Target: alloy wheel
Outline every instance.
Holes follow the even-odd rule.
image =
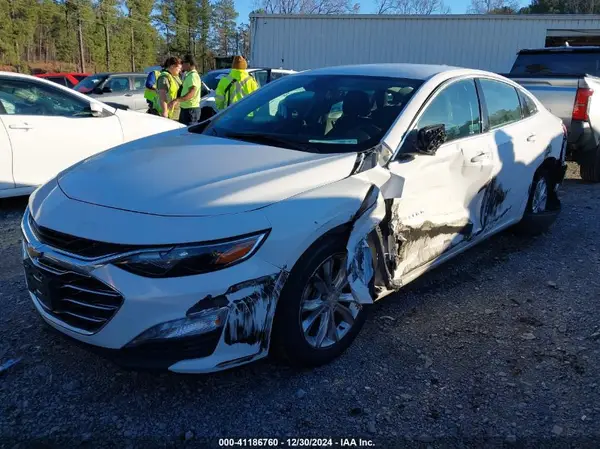
[[[531,204],[533,213],[541,213],[545,211],[548,197],[548,186],[546,181],[543,177],[538,180],[536,184]]]
[[[349,287],[346,270],[346,253],[338,253],[329,257],[321,263],[309,278],[301,297],[299,317],[304,336],[309,345],[317,349],[323,349],[333,346],[343,338],[351,329],[362,307],[354,298]]]

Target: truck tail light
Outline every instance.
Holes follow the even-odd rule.
[[[589,107],[589,103],[590,99],[593,94],[593,90],[588,88],[578,88],[576,94],[575,101],[572,114],[572,119],[575,120],[588,121],[589,118],[588,113]]]

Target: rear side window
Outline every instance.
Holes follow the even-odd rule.
[[[65,77],[46,77],[46,80],[48,80],[61,85],[65,86],[69,86],[71,84],[69,83],[68,83]]]
[[[271,80],[274,81],[288,75],[288,73],[275,71],[272,71],[271,74]]]
[[[457,81],[444,88],[432,101],[427,107],[423,114],[419,119],[416,128],[419,129],[431,125],[444,124],[447,136],[446,142],[481,133],[480,126],[480,114],[479,103],[474,80],[469,80]]]
[[[588,74],[596,76],[600,76],[600,52],[544,52],[546,53],[523,54],[519,54],[511,70],[511,75],[559,75],[582,74]]]
[[[265,70],[259,70],[251,72],[251,74],[255,79],[257,82],[259,87],[261,87],[267,84],[268,72]]]
[[[519,92],[521,100],[521,106],[523,114],[523,117],[529,117],[537,113],[537,106],[533,100],[530,96],[523,92]]]
[[[141,90],[145,89],[146,76],[138,76],[134,77],[134,90]]]
[[[486,79],[481,79],[480,82],[487,107],[490,126],[493,129],[515,122],[521,119],[521,111],[519,98],[515,88],[505,83],[498,81]]]

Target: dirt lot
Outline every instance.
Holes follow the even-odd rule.
[[[297,372],[268,361],[216,375],[190,376],[126,372],[48,332],[37,316],[25,290],[19,258],[19,220],[25,205],[24,200],[0,202],[0,361],[21,357],[21,361],[0,375],[0,447],[29,446],[34,439],[62,447],[85,446],[140,447],[181,445],[203,447],[218,442],[204,437],[325,437],[370,439],[379,447],[419,446],[426,447],[525,447],[599,447],[600,437],[600,185],[582,184],[572,166],[562,191],[563,213],[549,234],[528,241],[505,232],[409,285],[404,291],[375,305],[367,324],[350,350],[333,364],[309,372]]]

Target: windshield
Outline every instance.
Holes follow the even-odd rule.
[[[225,77],[230,71],[212,71],[207,73],[201,77],[202,81],[212,90],[216,90],[218,84],[221,78]]]
[[[242,101],[227,109],[203,129],[204,134],[265,143],[306,151],[329,153],[355,152],[372,148],[380,142],[418,87],[422,84],[421,80],[348,75],[314,75],[306,74],[285,77],[257,91]]]
[[[529,54],[525,53],[518,56],[510,73],[516,75],[563,75],[586,74],[596,76],[600,76],[600,52],[547,52],[545,53]]]
[[[103,81],[108,77],[106,76],[93,75],[85,78],[77,84],[75,85],[73,89],[79,92],[84,93],[89,93]]]

